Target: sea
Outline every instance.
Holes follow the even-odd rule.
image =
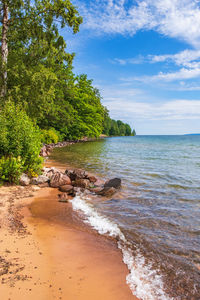
[[[123,260],[129,271],[126,280],[134,295],[143,300],[166,300],[170,299],[183,300],[200,300],[200,135],[183,135],[181,136],[151,136],[117,137],[107,138],[91,142],[79,143],[63,148],[58,148],[54,150],[51,158],[60,163],[73,165],[73,167],[82,168],[106,180],[117,177],[122,179],[122,189],[111,198],[103,199],[82,194],[77,195],[72,201],[72,206],[82,217],[84,222],[88,224],[95,230],[104,235],[110,236],[116,239],[117,244],[123,255]]]

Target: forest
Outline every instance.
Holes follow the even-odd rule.
[[[1,58],[0,65],[1,69],[0,86],[0,180],[13,182],[17,181],[22,172],[27,172],[33,176],[40,171],[42,161],[39,154],[42,143],[55,143],[59,141],[80,139],[84,137],[98,137],[102,134],[109,136],[126,136],[135,135],[135,130],[131,130],[130,126],[119,120],[115,121],[110,118],[107,108],[102,105],[100,92],[92,83],[86,74],[74,75],[73,70],[73,59],[76,53],[68,53],[66,41],[60,33],[60,29],[67,27],[73,34],[77,34],[83,20],[75,6],[68,0],[0,0],[1,18],[0,34],[1,38]]]

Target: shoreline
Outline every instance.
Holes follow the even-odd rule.
[[[1,226],[2,235],[1,244],[1,252],[0,257],[5,260],[5,264],[1,263],[1,272],[3,265],[7,264],[7,270],[4,266],[4,274],[0,274],[1,285],[0,292],[4,299],[16,300],[21,299],[34,299],[37,293],[38,300],[49,299],[60,299],[79,300],[92,299],[118,300],[138,299],[133,295],[126,282],[126,277],[128,274],[128,270],[122,259],[122,253],[117,247],[116,242],[109,238],[102,236],[84,224],[77,214],[73,211],[70,203],[60,203],[57,198],[58,190],[51,188],[40,188],[31,186],[29,187],[4,187],[0,189],[0,195],[11,190],[19,189],[18,196],[11,195],[12,201],[5,209],[8,219],[14,219],[15,213],[18,217],[20,226],[23,228],[21,236],[17,231],[14,235],[7,225]],[[13,261],[17,261],[18,270],[11,271],[14,265]],[[25,198],[21,195],[23,191]],[[12,206],[12,210],[8,207]]]

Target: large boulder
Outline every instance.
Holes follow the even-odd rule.
[[[104,188],[112,187],[116,189],[119,189],[121,186],[121,179],[119,178],[116,178],[109,180],[104,184]]]
[[[23,173],[21,176],[19,181],[20,185],[24,186],[28,186],[30,183],[30,179],[27,174]]]
[[[59,172],[59,170],[54,167],[49,168],[45,167],[41,170],[43,171],[43,175],[46,176],[50,179],[51,179],[51,178],[54,174]]]
[[[71,179],[66,175],[60,172],[58,172],[54,174],[51,178],[50,182],[50,186],[55,188],[65,185],[71,185]]]
[[[47,183],[49,182],[49,178],[47,176],[43,175],[39,175],[38,177],[33,177],[31,180],[31,184],[36,185]]]
[[[62,185],[64,186],[60,186],[59,189],[61,192],[64,192],[68,194],[74,194],[74,187],[71,185]]]
[[[90,181],[87,179],[76,179],[75,182],[74,186],[75,185],[77,187],[86,188],[90,186]]]
[[[72,170],[66,170],[65,173],[69,176],[72,181],[74,181],[78,179],[87,179],[88,177],[88,173],[83,170],[79,169],[76,169]]]
[[[65,174],[70,177],[71,181],[75,181],[76,177],[76,173],[75,175],[74,170],[67,170],[69,169],[65,170]]]

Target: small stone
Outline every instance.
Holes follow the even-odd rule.
[[[47,176],[43,175],[39,175],[38,177],[33,177],[31,180],[31,184],[36,185],[46,183],[50,180],[49,179]]]
[[[91,177],[89,174],[88,178],[90,182],[94,183],[98,180],[97,179],[96,177],[91,175]]]
[[[97,194],[103,190],[103,188],[101,187],[93,187],[95,188],[90,188],[90,191],[96,193]]]
[[[40,151],[40,156],[45,157],[49,156],[48,155],[47,149],[46,146],[43,146]]]
[[[99,195],[105,196],[109,197],[113,195],[115,192],[116,194],[117,189],[113,187],[106,187],[102,189],[102,190],[96,193]]]
[[[33,191],[37,191],[41,189],[39,188],[41,187],[36,186],[32,187],[32,189]]]
[[[68,194],[66,193],[61,193],[63,194],[58,194],[59,200],[58,201],[60,202],[67,203],[69,198],[68,199]]]
[[[21,176],[19,181],[20,185],[24,186],[28,186],[30,183],[30,179],[27,174],[23,173]]]

